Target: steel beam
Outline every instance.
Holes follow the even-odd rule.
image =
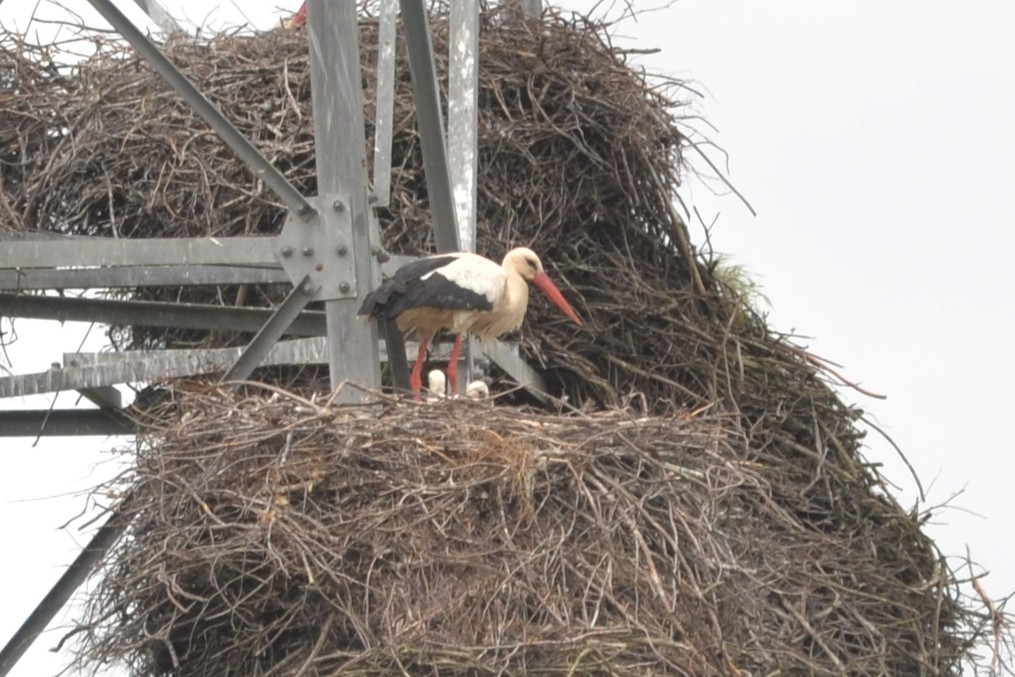
[[[479,9],[477,0],[451,0],[450,11],[448,131],[449,169],[461,250],[476,252],[476,215],[478,138],[477,134],[479,54]]]
[[[162,3],[157,0],[133,0],[152,20],[167,35],[175,33],[184,32],[182,28],[167,10]]]
[[[0,316],[65,321],[76,321],[138,326],[212,330],[257,333],[274,311],[267,309],[178,303],[99,299],[74,297],[15,294],[0,294]],[[291,336],[323,336],[325,332],[324,312],[303,310],[285,333]]]
[[[253,371],[264,359],[271,350],[276,347],[278,342],[289,327],[319,290],[319,284],[311,282],[310,277],[305,277],[291,292],[245,348],[240,356],[223,376],[222,381],[237,381],[247,379]]]
[[[126,383],[155,381],[162,379],[224,371],[239,358],[242,348],[236,347],[212,349],[86,353],[64,353],[62,367],[39,373],[17,375],[0,378],[0,398],[96,388]],[[326,364],[329,360],[325,339],[319,337],[299,339],[277,343],[263,359],[263,364],[272,365]],[[519,356],[517,346],[495,341],[484,347],[484,352],[514,380],[537,394],[546,392],[546,387],[540,375]],[[441,343],[432,346],[431,357],[438,361],[448,359],[451,344]],[[416,358],[418,343],[408,342],[402,350],[407,358]],[[382,345],[379,356],[383,362],[388,360],[387,345]],[[16,416],[18,411],[2,412],[4,416]]]
[[[449,170],[461,251],[476,252],[477,175],[478,145],[477,123],[478,119],[479,37],[479,4],[477,0],[451,0],[450,11],[448,129]],[[463,382],[455,385],[462,389],[473,379],[475,371],[475,357],[478,353],[476,340],[469,337],[464,354],[464,368],[458,372]]]
[[[109,267],[52,269],[40,268],[19,269],[11,268],[6,269],[0,268],[0,290],[85,289],[101,289],[155,286],[202,286],[222,284],[259,284],[291,282],[290,276],[276,262],[253,266],[205,265],[183,266],[113,266]],[[416,258],[405,256],[394,256],[380,267],[384,275],[393,275],[397,268]],[[0,253],[7,246],[0,237]],[[269,238],[248,238],[252,240],[263,240]]]
[[[398,9],[397,0],[380,0],[376,93],[372,188],[370,199],[372,205],[379,208],[388,207],[390,203],[391,159],[392,147],[397,15]]]
[[[252,237],[155,238],[147,239],[106,238],[102,237],[84,238],[4,241],[0,251],[0,269],[13,269],[86,268],[94,266],[161,266],[200,265],[279,266],[276,255],[277,237]]]
[[[362,86],[356,3],[325,0],[308,0],[308,28],[318,193],[325,199],[342,198],[352,220],[348,256],[353,257],[356,276],[355,298],[331,300],[325,302],[330,355],[329,366],[332,387],[337,389],[341,383],[348,381],[374,388],[381,386],[377,331],[375,326],[361,321],[355,316],[365,295],[381,281],[373,250],[380,247],[380,235],[368,207]],[[336,210],[321,210],[322,227],[337,240],[342,231]],[[338,397],[343,401],[361,398],[361,392],[344,388]]]
[[[151,65],[209,125],[251,170],[253,174],[275,192],[285,205],[302,216],[311,216],[315,210],[302,195],[214,105],[160,51],[110,0],[88,0],[91,4]]]
[[[519,384],[525,388],[544,404],[550,402],[545,383],[538,371],[532,368],[520,355],[517,345],[511,345],[498,341],[493,341],[483,347],[483,351],[488,358],[495,363]]]
[[[250,284],[291,283],[288,274],[275,263],[275,267],[202,265],[196,266],[123,266],[84,268],[58,268],[0,269],[0,289],[5,290],[94,289],[106,289],[163,286],[201,286],[225,284]],[[0,240],[0,251],[5,246]]]
[[[0,378],[0,398],[93,388],[128,383],[157,381],[161,379],[204,374],[227,370],[242,354],[242,347],[211,349],[152,351],[134,351],[122,353],[100,353],[100,358],[92,354],[72,353],[64,355],[64,366],[37,373],[15,375]],[[305,338],[278,343],[265,356],[263,363],[272,365],[324,363],[324,338]]]
[[[88,544],[0,652],[0,677],[6,676],[25,652],[43,631],[55,615],[66,603],[80,585],[87,579],[112,545],[117,541],[131,519],[131,514],[114,510],[113,514],[92,538]]]
[[[425,0],[400,0],[408,55],[427,186],[428,199],[431,206],[436,247],[439,253],[457,251],[461,248],[448,165],[444,126],[440,103],[440,96]]]
[[[396,320],[384,320],[382,328],[385,339],[383,362],[387,356],[393,386],[396,391],[408,391],[410,387],[410,373],[406,351],[405,335],[398,329]]]
[[[510,18],[517,20],[523,18],[537,18],[541,16],[543,5],[542,0],[502,0],[501,4],[507,8]]]
[[[82,389],[78,391],[82,396],[103,410],[117,410],[123,407],[122,397],[122,393],[117,389],[111,386],[104,386],[96,388],[90,388]]]
[[[135,433],[134,423],[119,409],[55,409],[53,410],[0,410],[0,437],[37,437],[41,435],[52,436],[97,436],[130,435]]]

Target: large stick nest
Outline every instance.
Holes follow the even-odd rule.
[[[123,507],[136,514],[90,603],[85,658],[98,664],[126,659],[136,675],[612,674],[761,675],[773,674],[936,675],[952,673],[968,647],[974,619],[958,604],[953,581],[916,521],[871,488],[877,483],[870,470],[832,451],[824,459],[787,458],[778,448],[752,449],[737,416],[704,413],[645,418],[622,409],[581,416],[554,416],[470,400],[416,404],[383,399],[373,405],[329,406],[269,387],[238,393],[196,384],[178,389],[143,422],[149,433],[138,445],[136,478]],[[833,487],[837,500],[830,504],[815,484]]]
[[[860,412],[837,397],[824,364],[766,327],[738,286],[690,247],[685,225],[673,207],[687,145],[676,81],[649,83],[612,44],[602,23],[547,16],[543,24],[503,23],[489,11],[483,15],[479,139],[479,251],[495,257],[514,245],[532,243],[589,324],[579,331],[535,300],[522,336],[523,351],[573,403],[607,411],[565,418],[462,404],[329,410],[284,394],[232,396],[195,387],[178,392],[172,406],[146,419],[135,481],[124,506],[138,514],[129,534],[111,554],[85,624],[84,657],[129,662],[135,674],[332,674],[341,667],[350,672],[702,674],[949,674],[998,617],[974,613],[958,601],[957,580],[910,514],[888,499],[880,477],[861,457]],[[0,37],[1,76],[15,96],[0,95],[0,223],[3,227],[116,237],[276,234],[285,210],[129,48],[93,33],[98,53],[78,66],[56,47],[35,47],[12,35]],[[253,36],[221,35],[202,40],[173,38],[163,48],[301,190],[315,192],[306,35],[279,30]],[[433,239],[406,62],[398,62],[392,208],[379,214],[386,247],[398,253],[429,253]],[[274,304],[284,288],[141,289],[136,297],[227,304]],[[130,347],[218,345],[246,337],[131,327],[122,336]],[[376,22],[361,21],[368,119],[372,118]],[[447,16],[440,10],[432,21],[440,71],[445,72]],[[639,403],[653,416],[639,421],[613,407]]]

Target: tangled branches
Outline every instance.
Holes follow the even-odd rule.
[[[661,87],[633,69],[599,22],[548,15],[543,23],[504,23],[488,11],[483,14],[479,131],[479,251],[495,257],[518,244],[533,244],[588,323],[581,334],[534,301],[520,341],[524,353],[583,414],[567,417],[449,403],[433,407],[323,408],[292,393],[230,395],[197,387],[177,391],[175,404],[146,420],[136,479],[124,506],[138,517],[111,557],[86,619],[83,660],[129,662],[136,674],[202,674],[461,673],[744,674],[950,674],[992,621],[959,603],[956,579],[912,517],[887,497],[881,479],[862,457],[861,413],[838,398],[825,365],[766,326],[739,289],[693,248],[674,202],[686,146],[677,81]],[[72,68],[55,49],[31,48],[9,34],[0,38],[0,57],[17,97],[0,98],[0,220],[5,228],[117,237],[277,234],[284,209],[129,49],[96,35],[97,55]],[[163,49],[301,190],[315,193],[307,49],[299,31],[172,40]],[[391,208],[378,214],[387,248],[408,255],[432,250],[429,209],[405,55],[398,62]],[[137,298],[252,305],[277,304],[283,289],[222,287],[137,289]],[[242,336],[132,327],[130,347],[216,345],[244,340]],[[372,108],[377,23],[365,16],[360,27],[368,111]],[[432,21],[437,55],[447,54],[447,16],[439,11]],[[644,420],[617,408],[625,402],[644,402]]]
[[[735,416],[702,414],[644,417],[620,409],[584,416],[553,416],[468,400],[413,405],[383,399],[360,407],[329,406],[269,387],[252,387],[241,395],[197,384],[180,388],[144,421],[148,435],[138,446],[137,475],[125,507],[136,514],[127,538],[114,550],[89,609],[83,657],[91,661],[126,660],[135,674],[297,675],[352,674],[772,674],[949,674],[966,648],[967,618],[941,562],[914,519],[861,486],[830,506],[810,497],[808,484],[844,471],[833,456],[824,467],[749,449]],[[824,528],[812,518],[819,512],[832,512],[837,529]]]

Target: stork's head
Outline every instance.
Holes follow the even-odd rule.
[[[506,255],[501,266],[506,270],[515,272],[528,281],[533,281],[540,274],[545,275],[543,266],[538,256],[530,249],[523,247],[519,247],[509,251]]]
[[[503,261],[502,266],[506,272],[519,274],[523,279],[530,281],[548,297],[570,319],[577,325],[582,325],[581,319],[563,296],[553,281],[548,277],[538,256],[531,249],[520,247],[511,250],[507,253]]]

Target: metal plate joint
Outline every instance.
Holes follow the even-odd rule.
[[[321,289],[312,300],[355,299],[358,291],[355,261],[355,256],[370,256],[370,251],[356,252],[353,247],[352,216],[347,195],[329,195],[309,199],[318,210],[309,220],[290,211],[277,242],[276,257],[294,285],[308,276]]]

